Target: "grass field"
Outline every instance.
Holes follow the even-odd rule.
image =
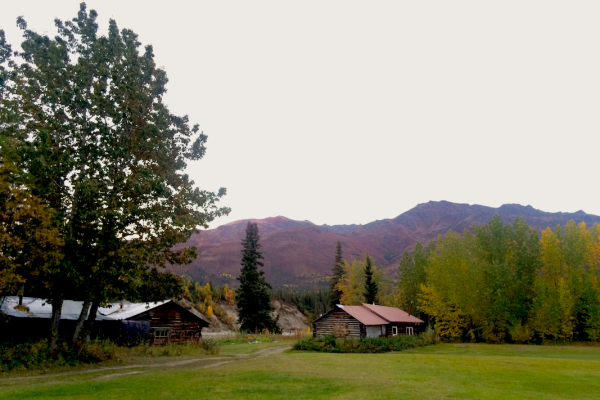
[[[167,368],[130,369],[126,372],[110,370],[76,375],[0,380],[0,399],[198,399],[322,399],[555,399],[600,399],[600,347],[491,345],[475,344],[461,345],[443,344],[396,353],[378,354],[343,354],[288,352],[261,357],[253,356],[233,356],[236,352],[242,354],[259,349],[271,350],[276,343],[232,345],[221,358],[237,360],[212,368],[199,368],[208,364],[210,356],[198,364]]]

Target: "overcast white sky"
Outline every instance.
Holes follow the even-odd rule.
[[[209,137],[207,157],[188,168],[199,187],[213,191],[226,186],[228,194],[222,203],[234,209],[230,215],[213,223],[213,227],[234,220],[282,215],[321,224],[350,224],[394,217],[422,202],[441,200],[498,207],[505,203],[518,203],[549,211],[600,213],[600,1],[296,1],[133,1],[93,0],[86,3],[98,12],[101,30],[105,33],[109,17],[139,34],[142,43],[154,45],[157,62],[166,69],[170,80],[166,100],[172,112],[189,115]],[[15,25],[16,16],[23,15],[32,29],[54,35],[53,18],[70,19],[77,14],[79,1],[18,1],[3,2],[0,25],[16,48],[22,39]]]

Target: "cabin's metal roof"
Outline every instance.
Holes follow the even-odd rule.
[[[21,311],[16,309],[19,303],[19,296],[6,296],[3,300],[0,298],[0,312],[13,317],[22,318],[52,318],[52,305],[45,300],[39,298],[23,297],[23,304],[28,310]],[[83,302],[79,301],[64,300],[61,313],[61,319],[66,320],[77,320],[81,312]],[[96,313],[96,320],[109,320],[113,319],[105,316],[100,313]]]
[[[172,300],[166,300],[164,301],[145,303],[133,303],[125,302],[112,303],[104,307],[100,307],[96,315],[96,320],[100,321],[104,320],[107,321],[124,320],[129,319],[163,305],[171,302],[178,307],[189,312],[200,324],[200,326],[209,326],[210,322],[200,313],[192,307],[189,309],[178,304]],[[25,310],[16,310],[20,300],[18,296],[7,296],[3,298],[0,296],[0,313],[13,317],[20,318],[52,318],[52,305],[45,300],[39,298],[23,297],[23,306],[27,307]],[[61,315],[61,320],[77,320],[80,315],[83,302],[79,301],[64,300]]]
[[[425,322],[416,317],[398,308],[394,307],[390,307],[368,304],[362,304],[361,308],[362,307],[366,308],[370,311],[385,319],[390,322],[401,323],[422,323]]]
[[[337,305],[347,313],[363,324],[366,325],[385,325],[389,323],[389,322],[375,314],[369,310],[361,306],[347,306]]]
[[[125,302],[115,303],[111,303],[104,307],[100,307],[98,310],[101,314],[111,319],[118,320],[125,320],[148,311],[155,308],[172,301],[173,300],[165,300],[167,301],[162,301],[150,303],[131,303]]]
[[[148,311],[163,305],[171,303],[175,306],[190,313],[200,324],[201,327],[210,325],[210,321],[193,307],[189,304],[186,306],[172,300],[167,300],[163,301],[146,303],[129,303],[124,301],[117,303],[110,303],[107,307],[99,308],[99,312],[106,316],[108,318],[115,320],[125,320],[133,318]]]

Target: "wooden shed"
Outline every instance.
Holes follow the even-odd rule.
[[[114,320],[120,320],[132,322],[137,322],[140,332],[147,336],[151,344],[156,345],[161,345],[169,343],[175,343],[198,342],[201,338],[201,329],[210,325],[199,312],[193,309],[187,309],[171,300],[154,303],[143,303],[113,304],[109,307],[99,309],[99,312],[103,315]]]
[[[424,331],[425,325],[423,321],[398,308],[364,304],[357,306],[348,306],[338,305],[317,319],[313,323],[313,337],[321,337],[332,335],[337,338],[386,337],[400,335],[414,335]]]
[[[110,340],[121,344],[130,345],[147,341],[155,345],[175,343],[198,342],[201,338],[201,329],[210,325],[200,313],[193,308],[188,309],[171,300],[152,303],[131,303],[125,302],[113,303],[98,309],[92,337]],[[18,342],[38,339],[49,334],[52,312],[52,307],[45,299],[26,297],[7,296],[0,298],[0,341]],[[72,336],[82,308],[82,301],[64,300],[58,334],[66,337]]]
[[[37,340],[48,336],[51,327],[52,307],[45,299],[29,297],[7,296],[0,298],[0,342],[12,342],[16,343]],[[72,337],[77,321],[81,312],[82,302],[68,300],[64,300],[62,307],[61,319],[59,326],[59,336]],[[97,312],[96,316],[97,326],[113,322],[115,322]]]

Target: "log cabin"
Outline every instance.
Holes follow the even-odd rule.
[[[210,325],[203,315],[192,308],[188,309],[171,300],[152,303],[131,303],[125,302],[113,303],[98,309],[92,334],[92,338],[107,339],[121,344],[130,345],[145,342],[155,345],[171,343],[199,342],[201,338],[201,329]],[[50,323],[53,307],[44,299],[28,297],[7,296],[0,298],[0,341],[20,342],[30,340],[36,340],[47,336],[50,330]],[[62,308],[59,335],[65,337],[71,336],[82,308],[82,301],[64,300]]]
[[[209,326],[209,322],[205,320],[203,316],[193,308],[187,309],[172,300],[153,303],[117,303],[105,308],[99,308],[99,313],[113,320],[128,322],[132,329],[141,333],[146,337],[151,345],[162,345],[170,343],[178,343],[199,342],[201,338],[201,328]]]
[[[333,309],[322,315],[313,322],[313,337],[321,337],[332,335],[337,338],[389,337],[399,335],[415,335],[424,331],[425,327],[424,321],[398,308],[381,306],[369,304],[363,304],[356,306],[336,305]]]

